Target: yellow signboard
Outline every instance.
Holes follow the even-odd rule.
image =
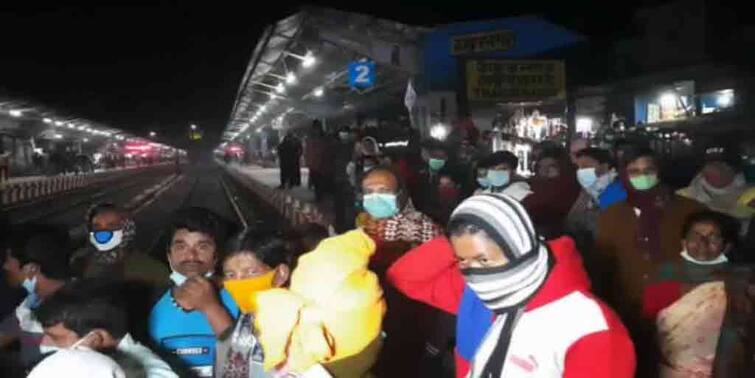
[[[501,52],[509,50],[514,46],[515,40],[515,36],[513,32],[508,30],[499,30],[495,31],[463,35],[451,38],[451,55],[461,55],[477,53],[494,52]]]
[[[515,102],[522,102],[552,99],[565,99],[566,94],[565,85],[565,67],[563,61],[549,60],[473,60],[466,63],[467,96],[470,101]]]

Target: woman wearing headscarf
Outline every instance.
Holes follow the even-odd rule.
[[[730,262],[727,256],[737,242],[736,232],[732,226],[735,222],[722,213],[705,211],[691,215],[685,223],[680,255],[681,261],[670,262],[661,266],[656,283],[649,285],[643,296],[643,314],[656,323],[658,330],[658,341],[662,356],[660,367],[661,377],[726,377],[741,376],[747,357],[744,348],[747,339],[746,322],[752,315],[752,306],[746,292],[751,271],[749,267]]]
[[[573,241],[567,237],[545,242],[539,237],[529,216],[520,203],[508,196],[487,194],[470,197],[454,210],[448,228],[449,238],[437,238],[411,251],[400,259],[388,272],[389,280],[407,296],[457,315],[457,377],[522,377],[535,375],[542,377],[633,377],[635,361],[633,345],[618,316],[590,293],[588,279]],[[487,310],[475,307],[469,297],[474,294],[479,297]]]
[[[580,193],[581,189],[576,178],[576,171],[566,151],[559,147],[549,147],[542,152],[538,159],[535,167],[536,175],[529,182],[529,190],[533,193],[522,199],[522,204],[530,215],[539,233],[549,239],[563,235],[566,218]]]

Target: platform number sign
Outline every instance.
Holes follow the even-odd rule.
[[[376,75],[375,68],[375,63],[372,61],[359,61],[357,62],[353,62],[349,64],[349,85],[354,88],[361,89],[365,89],[373,87],[375,84]]]

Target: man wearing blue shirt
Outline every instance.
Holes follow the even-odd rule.
[[[223,244],[224,229],[222,220],[215,214],[206,209],[193,207],[180,210],[175,214],[169,230],[171,238],[167,248],[167,258],[171,268],[171,287],[162,294],[150,313],[149,324],[149,333],[156,347],[175,356],[199,377],[213,377],[216,338],[228,331],[240,311],[228,293],[224,289],[219,292],[211,277],[219,257],[219,246]]]

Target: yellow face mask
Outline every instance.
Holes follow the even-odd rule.
[[[243,313],[255,313],[257,308],[256,297],[258,293],[273,288],[273,282],[275,277],[276,269],[259,276],[244,279],[228,280],[224,281],[224,287],[230,294]]]

